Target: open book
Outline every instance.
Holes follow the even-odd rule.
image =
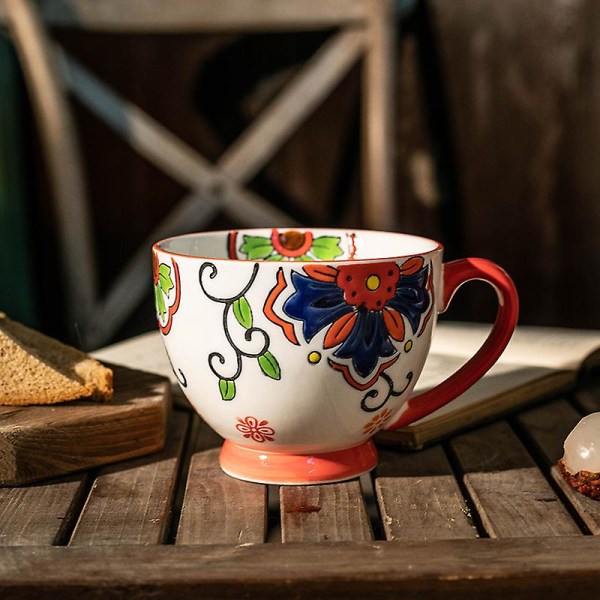
[[[465,428],[508,413],[535,401],[566,390],[575,384],[579,372],[585,367],[600,365],[600,331],[526,326],[518,326],[509,344],[497,363],[471,388],[447,405],[433,413],[399,430],[379,433],[376,440],[386,445],[397,445],[408,448],[419,448]],[[439,322],[435,331],[429,356],[412,396],[430,389],[444,380],[475,354],[491,329],[491,325],[456,322]]]
[[[387,445],[397,445],[408,448],[418,448],[458,431],[494,417],[503,415],[527,404],[567,389],[575,383],[579,371],[586,365],[600,364],[600,331],[519,326],[500,359],[484,377],[471,388],[449,404],[430,415],[408,426],[393,432],[380,432],[375,439]],[[479,349],[492,325],[452,322],[440,322],[436,327],[430,354],[413,394],[429,390],[450,375]],[[176,383],[158,331],[138,336],[97,351],[92,355],[102,360],[164,375]],[[175,403],[186,404],[183,395],[175,394]]]

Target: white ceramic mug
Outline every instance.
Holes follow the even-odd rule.
[[[443,247],[436,241],[411,235],[370,231],[312,229],[292,230],[262,229],[184,235],[157,242],[153,248],[154,284],[157,319],[171,364],[189,401],[207,423],[225,439],[220,458],[221,468],[234,477],[263,483],[304,484],[336,481],[358,476],[374,467],[378,458],[371,438],[378,430],[401,427],[432,412],[465,391],[493,365],[510,339],[517,322],[518,298],[512,281],[500,267],[484,259],[465,259],[442,264]],[[458,286],[473,278],[492,284],[498,295],[498,317],[486,342],[470,361],[446,381],[422,395],[411,398],[411,392],[424,365],[438,313],[444,311]]]

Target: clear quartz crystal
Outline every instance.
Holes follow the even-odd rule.
[[[585,417],[579,422],[567,437],[564,443],[564,452],[563,461],[568,470],[573,473],[583,470],[593,472],[600,472],[600,412],[596,412]]]

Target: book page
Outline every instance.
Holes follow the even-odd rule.
[[[96,359],[121,365],[131,368],[155,373],[170,379],[173,383],[177,384],[177,380],[173,372],[159,332],[155,331],[139,335],[130,339],[107,346],[89,354]]]
[[[550,369],[559,369],[578,370],[585,358],[600,348],[600,331],[575,329],[526,326],[519,326],[498,362],[513,364],[544,367]],[[479,349],[491,329],[491,325],[475,323],[449,322],[438,322],[432,342],[431,352],[439,355],[469,358]]]
[[[494,365],[483,378],[476,382],[473,386],[450,403],[416,422],[417,425],[457,412],[466,407],[475,405],[513,389],[522,387],[531,382],[558,371],[555,369],[541,366],[531,365],[510,364],[505,362],[499,362]],[[430,353],[423,371],[414,389],[413,397],[434,387],[451,375],[463,365],[465,361],[464,357],[449,356]]]

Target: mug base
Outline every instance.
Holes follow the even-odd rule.
[[[377,463],[377,452],[371,439],[355,447],[342,450],[322,453],[304,454],[290,454],[271,452],[247,448],[226,440],[222,447],[219,460],[222,470],[227,474],[238,479],[258,483],[284,485],[304,485],[330,483],[355,478],[373,469]]]

